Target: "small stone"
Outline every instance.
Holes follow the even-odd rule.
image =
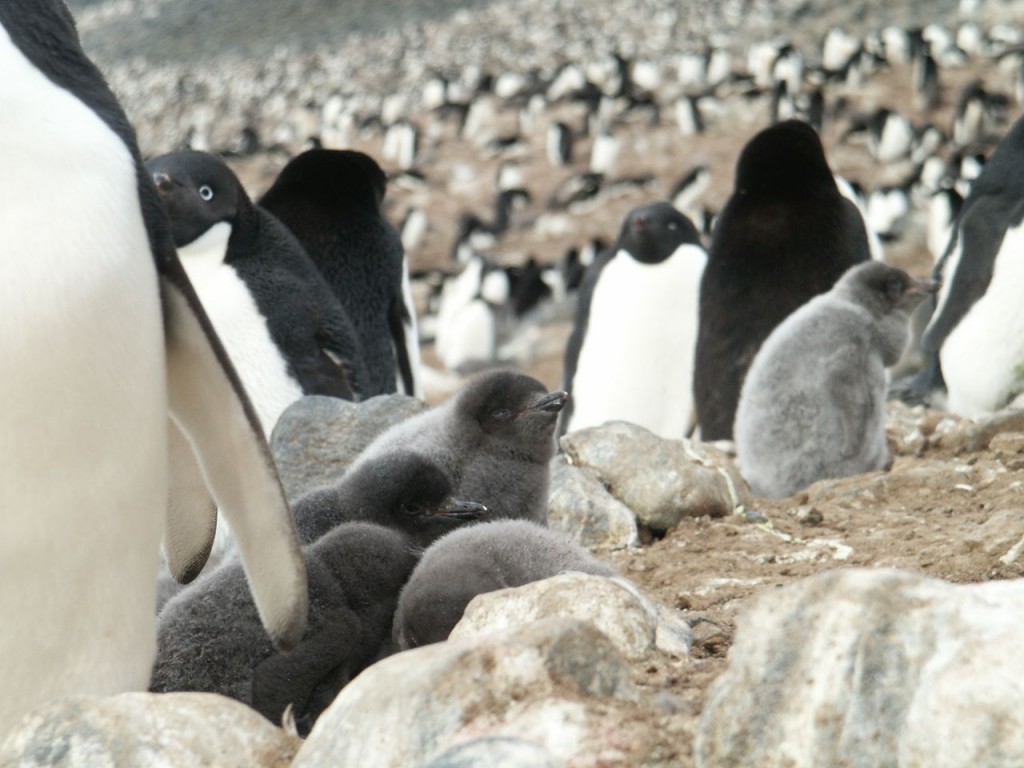
[[[796,515],[797,519],[801,524],[809,526],[816,526],[822,524],[824,517],[822,513],[814,506],[801,506],[796,511]]]
[[[558,761],[543,748],[533,743],[522,739],[501,737],[480,738],[464,743],[447,751],[426,763],[422,764],[421,768],[498,768],[560,768],[564,763]]]

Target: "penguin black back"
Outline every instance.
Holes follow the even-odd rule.
[[[259,203],[275,215],[298,237],[350,315],[361,340],[368,373],[368,395],[397,391],[396,367],[406,393],[414,392],[415,360],[402,329],[414,321],[402,294],[404,254],[399,233],[382,215],[381,206],[386,189],[386,174],[370,156],[353,150],[316,150],[306,151],[288,163]]]
[[[301,543],[311,543],[342,522],[362,520],[402,531],[416,546],[425,547],[463,522],[477,520],[486,515],[487,509],[484,505],[455,499],[452,481],[439,465],[424,455],[408,451],[399,451],[360,465],[348,472],[334,485],[312,491],[296,501],[293,509]]]
[[[716,224],[700,291],[700,325],[696,352],[694,394],[702,439],[731,439],[734,415],[743,379],[759,347],[779,322],[812,297],[829,289],[847,268],[870,257],[864,220],[854,204],[840,194],[825,158],[819,137],[809,125],[792,119],[763,130],[747,143],[737,164],[734,190]]]

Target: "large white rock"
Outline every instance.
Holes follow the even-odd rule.
[[[696,743],[699,768],[847,766],[910,768],[1007,768],[1024,764],[1024,580],[958,586],[901,571],[856,569],[824,573],[777,591],[764,592],[740,621],[727,670],[712,688],[704,709]]]
[[[450,639],[470,638],[548,618],[561,617],[573,618],[591,622],[614,643],[621,654],[632,660],[643,658],[657,647],[675,656],[688,656],[690,640],[690,628],[675,612],[648,599],[635,586],[623,579],[571,572],[518,587],[478,595],[468,605],[462,619],[451,632]]]
[[[293,764],[293,768],[334,768],[338,766],[373,766],[377,768],[406,768],[423,765],[466,742],[485,737],[510,737],[537,745],[550,759],[572,768],[594,768],[612,763],[619,747],[629,748],[615,707],[637,703],[640,694],[632,683],[630,670],[612,643],[591,624],[571,619],[551,619],[500,633],[429,645],[394,655],[368,668],[346,687],[318,720]]]
[[[302,740],[285,733],[249,707],[227,697],[205,693],[126,693],[109,697],[75,697],[56,700],[33,710],[9,733],[0,750],[0,764],[6,768],[32,768],[58,765],[64,768],[121,768],[125,766],[145,766],[149,768],[188,768],[206,766],[222,768],[287,768],[294,757]]]

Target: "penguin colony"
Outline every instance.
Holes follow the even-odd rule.
[[[341,92],[308,93],[298,114],[279,102],[240,124],[235,92],[215,104],[195,98],[206,75],[197,71],[176,82],[183,108],[178,124],[133,113],[152,159],[144,166],[131,127],[101,75],[82,53],[72,20],[60,0],[12,0],[0,7],[1,96],[20,107],[0,120],[10,173],[0,230],[32,257],[9,275],[6,307],[17,314],[1,345],[11,355],[4,383],[3,507],[27,512],[3,517],[0,562],[33,564],[3,580],[0,609],[26,619],[5,636],[0,659],[12,692],[0,709],[0,734],[33,704],[61,695],[143,689],[215,691],[240,699],[276,723],[290,704],[303,734],[351,678],[383,655],[445,638],[474,594],[551,576],[566,567],[610,576],[614,571],[547,528],[547,493],[556,434],[618,418],[636,421],[666,437],[736,438],[739,464],[756,494],[783,497],[818,479],[886,468],[889,460],[883,428],[887,375],[908,344],[910,310],[937,290],[918,351],[922,369],[896,391],[973,414],[1001,408],[1024,390],[1015,254],[1024,210],[1024,122],[1007,129],[1024,98],[1024,35],[1012,27],[880,31],[861,40],[834,29],[813,59],[783,42],[752,46],[742,67],[726,49],[673,53],[671,64],[617,53],[606,62],[564,62],[528,73],[438,75],[375,105]],[[517,358],[534,321],[574,316],[562,391],[513,370],[484,371],[462,383],[446,402],[381,434],[331,485],[286,503],[264,442],[284,406],[308,393],[358,400],[386,392],[424,393],[420,339],[436,340],[445,366],[459,373]],[[623,158],[638,151],[633,127],[675,121],[676,141],[701,136],[736,113],[765,107],[736,158],[732,194],[717,213],[704,200],[711,178],[729,174],[696,158],[691,167],[625,176]],[[423,170],[424,156],[453,139],[501,166],[487,188],[471,169],[453,169],[451,184],[492,198],[492,213],[464,211],[440,268],[417,274],[405,255],[441,226],[423,213],[440,182]],[[167,602],[154,623],[153,580],[161,531],[166,566],[183,583],[197,577],[211,549],[218,508],[236,531],[237,551]],[[891,247],[917,225],[927,207],[936,278],[926,283],[881,262],[875,238]],[[917,116],[886,107],[864,110],[830,90],[861,88],[880,72],[902,68],[911,80]],[[570,233],[579,217],[599,213],[622,228],[591,232],[570,249],[511,260],[501,245],[526,233]],[[904,177],[864,187],[836,178],[819,136],[838,133],[838,145]],[[80,159],[83,177],[59,184],[65,220],[52,228],[38,218],[51,190],[39,182],[53,148]],[[946,98],[942,80],[968,56],[993,61],[992,79],[963,86],[950,126],[926,119]],[[289,159],[257,202],[223,159],[269,151]],[[41,317],[24,295],[75,295],[93,324]],[[525,160],[534,147],[563,176],[551,189],[533,188]],[[66,638],[61,675],[33,652],[42,636]],[[111,285],[97,288],[69,258],[87,243],[90,275],[103,264]],[[52,590],[53,582],[86,584],[116,606]],[[53,423],[26,420],[42,403],[60,429],[63,451],[53,453]],[[62,287],[32,266],[49,258],[68,275]],[[66,344],[59,370],[32,349]],[[38,136],[38,125],[73,124],[87,132]],[[404,214],[386,206],[389,182],[407,204]],[[74,379],[73,399],[39,384]],[[115,69],[115,83],[134,105],[134,85]],[[160,155],[153,148],[184,139],[190,150]],[[128,481],[102,474],[127,464],[138,468]],[[42,542],[27,511],[53,528]],[[268,65],[253,82],[264,88],[277,77]],[[412,276],[427,310],[416,317]],[[46,453],[55,481],[33,460]],[[970,342],[989,338],[1001,357]],[[389,180],[373,153],[395,170]],[[61,558],[35,555],[43,545]]]

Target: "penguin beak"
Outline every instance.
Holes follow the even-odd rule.
[[[152,178],[159,192],[162,194],[168,193],[174,190],[177,185],[169,175],[163,172],[158,172],[153,174]]]
[[[527,410],[541,411],[548,413],[559,413],[569,398],[569,393],[565,391],[557,391],[549,393],[543,397]]]
[[[478,520],[490,512],[485,505],[479,503],[450,499],[443,505],[430,515],[450,520],[465,521]]]
[[[908,288],[906,294],[920,294],[924,295],[937,293],[942,285],[941,280],[914,280]]]

